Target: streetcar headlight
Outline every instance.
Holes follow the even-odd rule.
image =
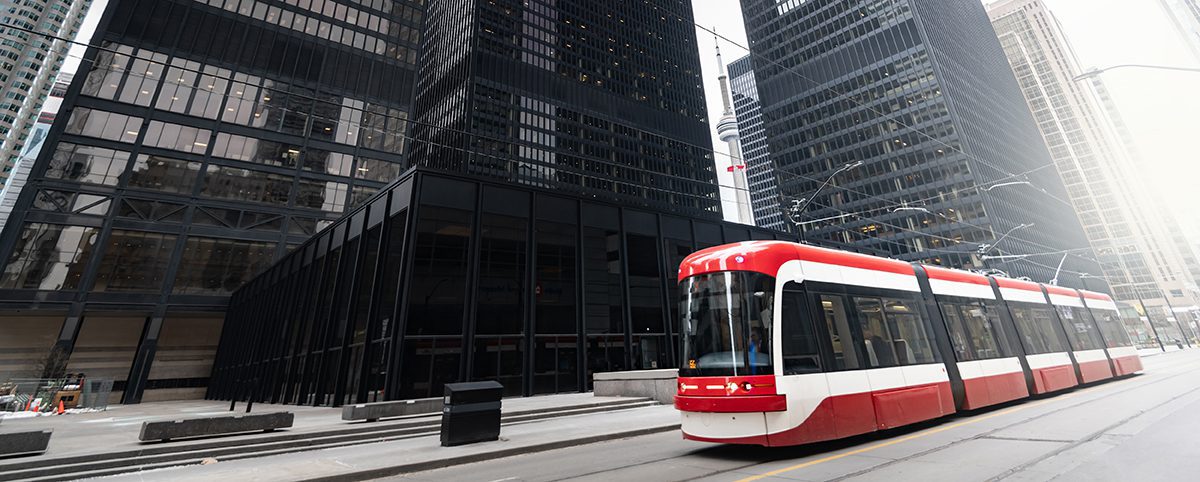
[[[749,382],[745,382],[743,385],[743,389],[746,391],[750,391],[752,387],[751,383]]]
[[[727,387],[729,392],[732,393],[737,391],[738,387],[737,383],[735,382],[730,382]]]

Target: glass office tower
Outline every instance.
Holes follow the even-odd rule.
[[[65,372],[116,380],[114,391],[124,402],[195,396],[204,392],[230,292],[401,173],[407,147],[404,138],[416,71],[425,0],[110,0],[83,62],[0,242],[6,264],[0,284],[0,347],[66,359]],[[0,376],[41,376],[38,358],[0,361]]]
[[[430,2],[415,109],[413,165],[493,177],[528,186],[540,186],[691,215],[719,218],[720,207],[690,0],[621,0],[600,2],[581,0],[447,0]]]
[[[991,255],[1049,253],[1089,246],[1059,177],[983,8],[977,0],[887,0],[813,1],[741,0],[770,149],[781,194],[788,199],[815,198],[803,218],[816,221],[808,230],[808,238],[829,239],[886,250],[899,259],[930,262],[954,267],[995,268],[1043,282],[1054,279],[1059,256],[1044,255],[984,262],[979,255],[981,244],[999,244],[981,249]],[[1099,267],[1081,257],[1069,256],[1064,271],[1097,273]],[[844,166],[862,160],[863,165],[835,176],[830,186],[816,194],[821,183]],[[1002,181],[1027,180],[1027,184],[985,189]]]
[[[728,70],[731,80],[730,86],[740,139],[742,155],[746,168],[755,225],[780,230],[789,230],[789,224],[782,208],[776,183],[775,170],[771,161],[751,57],[747,55],[736,60],[728,65]]]

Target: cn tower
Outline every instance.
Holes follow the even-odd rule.
[[[742,157],[737,119],[733,111],[726,67],[721,56],[718,42],[716,49],[716,57],[720,74],[719,80],[723,105],[723,113],[717,123],[716,128],[719,139],[727,144],[729,156],[729,164],[726,170],[732,174],[738,216],[736,221],[745,224],[755,225],[755,221],[752,212],[746,174],[746,166]],[[720,166],[720,156],[715,156]]]

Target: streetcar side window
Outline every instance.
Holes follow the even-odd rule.
[[[881,303],[878,299],[870,298],[855,297],[854,301],[862,331],[868,368],[897,366],[897,361],[892,336],[885,320]]]
[[[975,359],[974,352],[975,351],[970,341],[970,336],[967,332],[962,321],[961,312],[958,304],[946,302],[940,302],[939,305],[946,323],[952,347],[954,348],[957,361],[971,361]]]
[[[819,298],[821,305],[821,309],[832,343],[832,351],[834,355],[834,369],[838,370],[859,368],[858,356],[851,335],[849,319],[846,312],[843,296],[821,294]]]
[[[989,310],[982,304],[976,301],[969,302],[940,302],[943,313],[947,315],[947,320],[950,325],[951,340],[959,356],[958,361],[990,359],[1007,356],[1011,353],[1008,349],[1007,343],[1000,328],[998,313],[993,310]]]
[[[1006,329],[1002,321],[999,303],[995,301],[988,301],[983,304],[987,320],[986,322],[992,331],[998,348],[1002,356],[1014,356],[1018,353],[1010,344],[1010,338],[1006,334]]]
[[[916,307],[915,303],[905,300],[884,298],[884,303],[887,322],[892,333],[895,354],[901,364],[911,364],[932,363],[937,361],[932,349],[926,326]]]
[[[1106,310],[1090,309],[1092,314],[1103,334],[1109,348],[1132,346],[1132,343],[1117,312],[1112,310]]]
[[[1029,354],[1036,354],[1065,351],[1060,339],[1054,331],[1054,325],[1055,321],[1052,313],[1047,306],[1021,302],[1009,302],[1010,310],[1017,328],[1020,339]]]
[[[1071,346],[1074,351],[1092,350],[1102,348],[1094,327],[1083,309],[1078,307],[1056,306],[1056,310],[1064,328]]]
[[[784,286],[781,304],[781,326],[782,352],[785,375],[821,372],[819,344],[812,317],[805,308],[804,294],[799,288],[799,283],[789,282]]]
[[[855,297],[854,301],[863,334],[865,353],[870,367],[885,367],[935,362],[936,358],[933,354],[925,324],[911,302],[892,298],[877,298]]]

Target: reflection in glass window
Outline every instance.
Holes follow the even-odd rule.
[[[204,154],[210,141],[211,131],[194,127],[155,121],[151,121],[142,144],[162,148],[197,154]]]
[[[191,194],[201,168],[201,162],[196,162],[173,159],[157,155],[143,155],[138,156],[131,171],[128,183],[129,187],[143,188],[163,192],[185,194]]]
[[[173,292],[177,294],[228,294],[270,266],[273,261],[276,248],[276,243],[211,238],[189,235],[184,244],[184,252],[175,280]]]
[[[71,214],[79,214],[102,215],[106,214],[110,203],[106,196],[92,194],[53,190],[41,190],[36,194],[32,205],[33,209]]]
[[[309,149],[304,156],[303,168],[308,171],[324,173],[337,176],[349,177],[351,173],[352,162],[353,158],[350,154],[331,152],[326,150],[316,149]]]
[[[0,286],[7,289],[72,290],[77,289],[90,256],[98,229],[89,227],[28,223],[24,227],[14,247],[12,255],[6,267]]]
[[[361,205],[372,198],[379,190],[379,188],[368,186],[358,185],[353,187],[350,205],[349,207],[352,209]]]
[[[358,162],[354,175],[357,178],[381,182],[389,182],[397,178],[402,172],[402,167],[399,163],[367,158],[359,158]]]
[[[160,291],[165,280],[177,236],[168,234],[123,230],[112,230],[101,259],[94,290],[104,292],[155,292]]]
[[[74,110],[65,128],[66,133],[98,138],[121,142],[132,143],[136,140],[141,129],[142,119],[121,114],[94,110],[89,108],[79,107]]]
[[[50,161],[45,174],[46,178],[73,181],[82,183],[115,186],[128,163],[129,153],[100,147],[84,146],[68,143],[60,143]]]
[[[134,49],[125,45],[115,45],[106,50],[98,50],[95,66],[88,74],[80,95],[91,96],[106,99],[111,99],[115,97],[121,81],[127,70],[130,60],[130,55]]]
[[[120,102],[142,106],[149,106],[163,72],[168,56],[162,53],[143,51],[134,57],[125,82],[121,89],[119,97]]]
[[[333,213],[339,213],[345,210],[349,194],[349,186],[344,183],[302,178],[299,184],[299,191],[296,206],[311,208]]]
[[[201,194],[207,197],[265,203],[279,205],[287,205],[292,186],[293,178],[289,176],[224,166],[209,165],[206,170],[206,174]]]
[[[301,147],[248,137],[223,133],[218,133],[212,154],[213,156],[272,166],[295,167],[301,155]]]

